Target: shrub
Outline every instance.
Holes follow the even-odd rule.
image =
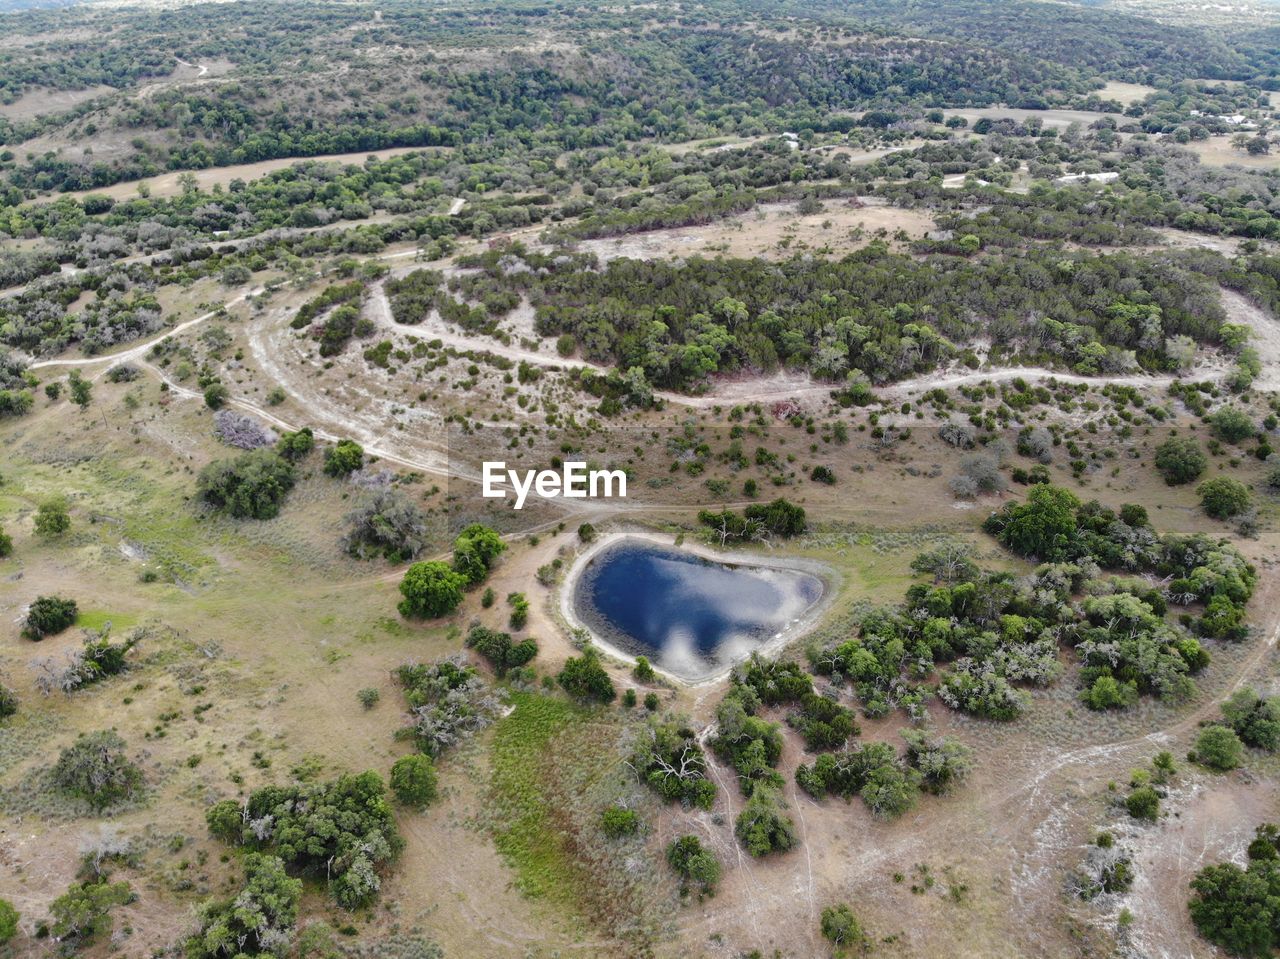
[[[666,855],[669,864],[682,880],[682,887],[686,889],[691,885],[696,885],[701,895],[713,895],[721,873],[720,863],[712,851],[703,847],[697,836],[685,835],[673,841],[668,847]]]
[[[1081,693],[1081,699],[1090,710],[1101,711],[1126,708],[1137,702],[1138,692],[1136,682],[1130,681],[1122,684],[1109,674],[1098,676],[1091,685]]]
[[[1224,477],[1218,477],[1201,483],[1197,490],[1202,508],[1208,516],[1218,519],[1227,519],[1243,513],[1250,508],[1251,499],[1248,489],[1238,481]]]
[[[236,518],[265,520],[276,517],[285,498],[295,483],[295,472],[291,465],[271,450],[259,449],[235,458],[216,461],[202,469],[197,480],[197,490],[201,498],[213,508]]]
[[[578,527],[577,534],[580,541],[585,544],[589,544],[595,540],[597,536],[597,532],[594,526],[590,523],[583,523]]]
[[[96,810],[102,810],[129,799],[141,788],[142,772],[125,754],[126,743],[116,734],[108,730],[83,735],[61,753],[53,771],[53,782],[62,790],[86,801]]]
[[[380,694],[379,689],[372,687],[363,688],[357,692],[357,697],[358,701],[365,710],[370,710],[375,707],[380,700]]]
[[[972,749],[952,737],[932,738],[922,730],[903,730],[902,735],[907,744],[906,762],[921,774],[921,789],[936,795],[946,795],[967,779],[973,768]]]
[[[18,710],[19,702],[16,692],[11,688],[0,681],[0,719],[4,719],[15,714]]]
[[[1276,943],[1280,942],[1280,913],[1274,891],[1280,883],[1280,856],[1277,852],[1276,838],[1280,828],[1270,823],[1257,827],[1254,841],[1249,845],[1247,867],[1243,869],[1233,863],[1224,863],[1208,866],[1198,872],[1191,884],[1194,894],[1189,904],[1191,919],[1202,936],[1234,955],[1264,957],[1272,955]]]
[[[59,633],[73,625],[78,615],[78,608],[75,600],[56,596],[41,596],[32,602],[27,614],[22,631],[23,636],[36,642],[47,636]]]
[[[310,427],[304,427],[297,431],[283,433],[277,443],[276,451],[282,458],[291,463],[301,462],[314,448],[315,442],[313,432]]]
[[[1141,786],[1131,792],[1124,802],[1130,816],[1136,819],[1154,821],[1159,818],[1160,808],[1160,797],[1154,788],[1147,786]]]
[[[11,536],[5,532],[2,526],[0,526],[0,559],[6,558],[12,555],[13,551],[13,544]]]
[[[8,900],[0,899],[0,946],[4,946],[14,938],[18,929],[19,913]]]
[[[1207,458],[1195,439],[1172,437],[1161,444],[1157,448],[1154,461],[1156,468],[1168,485],[1179,485],[1188,483],[1198,478],[1204,471],[1207,466]]]
[[[1250,688],[1237,690],[1223,705],[1222,710],[1227,724],[1246,745],[1273,752],[1280,748],[1280,697],[1263,698]]]
[[[427,546],[429,536],[426,516],[408,497],[392,489],[381,489],[370,493],[361,504],[346,517],[349,528],[343,539],[343,547],[349,554],[363,559],[380,554],[394,563],[415,559]]]
[[[400,757],[394,764],[391,771],[390,785],[398,801],[407,806],[425,808],[437,799],[437,776],[432,759],[425,754],[417,753]]]
[[[71,523],[69,512],[66,504],[59,500],[44,502],[38,507],[34,522],[35,533],[43,537],[54,537],[62,535],[70,529]]]
[[[229,398],[229,392],[226,386],[220,383],[212,383],[205,388],[203,392],[204,402],[209,409],[217,411],[223,408]]]
[[[466,576],[454,571],[448,564],[438,561],[425,561],[415,563],[406,571],[399,588],[404,599],[398,604],[399,613],[406,618],[437,618],[451,613],[463,600],[463,587],[467,584]]]
[[[632,671],[632,675],[636,681],[644,683],[652,683],[656,678],[656,673],[646,656],[637,656]]]
[[[527,622],[529,608],[529,603],[525,595],[521,592],[514,592],[507,595],[507,601],[511,608],[509,619],[509,627],[514,630],[523,629]]]
[[[576,699],[610,702],[616,697],[616,690],[607,672],[600,663],[598,655],[594,649],[586,649],[580,657],[569,657],[556,679],[564,690]]]
[[[466,642],[467,646],[474,649],[488,660],[498,675],[502,676],[510,669],[524,666],[537,656],[538,648],[536,642],[530,638],[515,644],[509,634],[490,629],[480,625],[474,625],[469,631]]]
[[[331,477],[341,477],[346,476],[362,467],[364,460],[364,450],[360,445],[349,439],[339,441],[326,451],[324,463],[324,472]]]
[[[185,959],[225,959],[279,955],[292,934],[303,889],[302,881],[287,876],[284,862],[278,856],[249,853],[244,859],[245,885],[235,896],[205,903],[198,910],[199,931],[185,942]]]
[[[475,669],[455,657],[430,664],[406,664],[395,672],[404,689],[411,716],[410,723],[400,734],[413,739],[421,750],[433,757],[437,757],[464,737],[488,725],[500,710],[502,702],[477,675]]]
[[[231,410],[221,409],[214,414],[214,432],[224,444],[245,450],[251,450],[273,445],[277,440],[276,434],[249,416]]]
[[[1213,414],[1210,418],[1210,428],[1214,436],[1225,442],[1238,443],[1256,434],[1256,427],[1246,412],[1233,407],[1226,407]]]
[[[1197,738],[1195,745],[1196,761],[1209,768],[1221,772],[1229,771],[1238,767],[1243,759],[1243,744],[1235,732],[1224,726],[1213,725],[1205,728]]]
[[[610,806],[603,811],[601,817],[601,827],[606,836],[613,838],[620,838],[634,836],[640,831],[641,819],[636,811],[618,806]]]

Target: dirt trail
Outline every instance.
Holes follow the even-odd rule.
[[[1250,328],[1253,334],[1249,344],[1258,352],[1263,368],[1254,383],[1255,388],[1263,390],[1280,390],[1280,322],[1238,292],[1224,289],[1222,293],[1222,303],[1231,322],[1244,325]]]

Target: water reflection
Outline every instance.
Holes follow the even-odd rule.
[[[576,586],[573,599],[576,616],[599,637],[625,654],[647,656],[655,665],[685,680],[698,681],[738,662],[802,617],[823,595],[823,583],[818,577],[798,570],[714,562],[683,551],[635,539],[623,539],[603,549],[589,561]]]

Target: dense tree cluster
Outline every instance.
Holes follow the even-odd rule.
[[[429,756],[436,758],[467,736],[487,726],[495,719],[502,702],[477,674],[474,668],[457,659],[446,659],[430,664],[407,664],[396,670],[396,677],[405,690],[405,697],[410,713],[410,722],[403,732]]]
[[[264,787],[253,792],[244,804],[228,799],[211,806],[206,816],[211,832],[222,840],[273,855],[303,876],[325,877],[331,895],[343,907],[352,909],[369,904],[381,888],[380,869],[398,854],[402,845],[385,793],[387,787],[376,773],[368,772],[357,775],[345,775],[328,783]]]
[[[1212,865],[1199,870],[1191,884],[1194,893],[1189,906],[1192,919],[1201,935],[1233,955],[1251,957],[1270,957],[1280,942],[1280,859],[1280,826],[1265,823],[1257,828],[1254,839],[1248,846],[1245,868],[1229,862]]]

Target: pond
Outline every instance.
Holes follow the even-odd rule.
[[[825,594],[824,581],[816,575],[786,566],[712,561],[684,550],[633,537],[625,537],[607,545],[588,560],[574,584],[570,601],[577,619],[601,641],[628,656],[645,655],[657,668],[689,682],[703,681],[727,669],[804,619]]]

